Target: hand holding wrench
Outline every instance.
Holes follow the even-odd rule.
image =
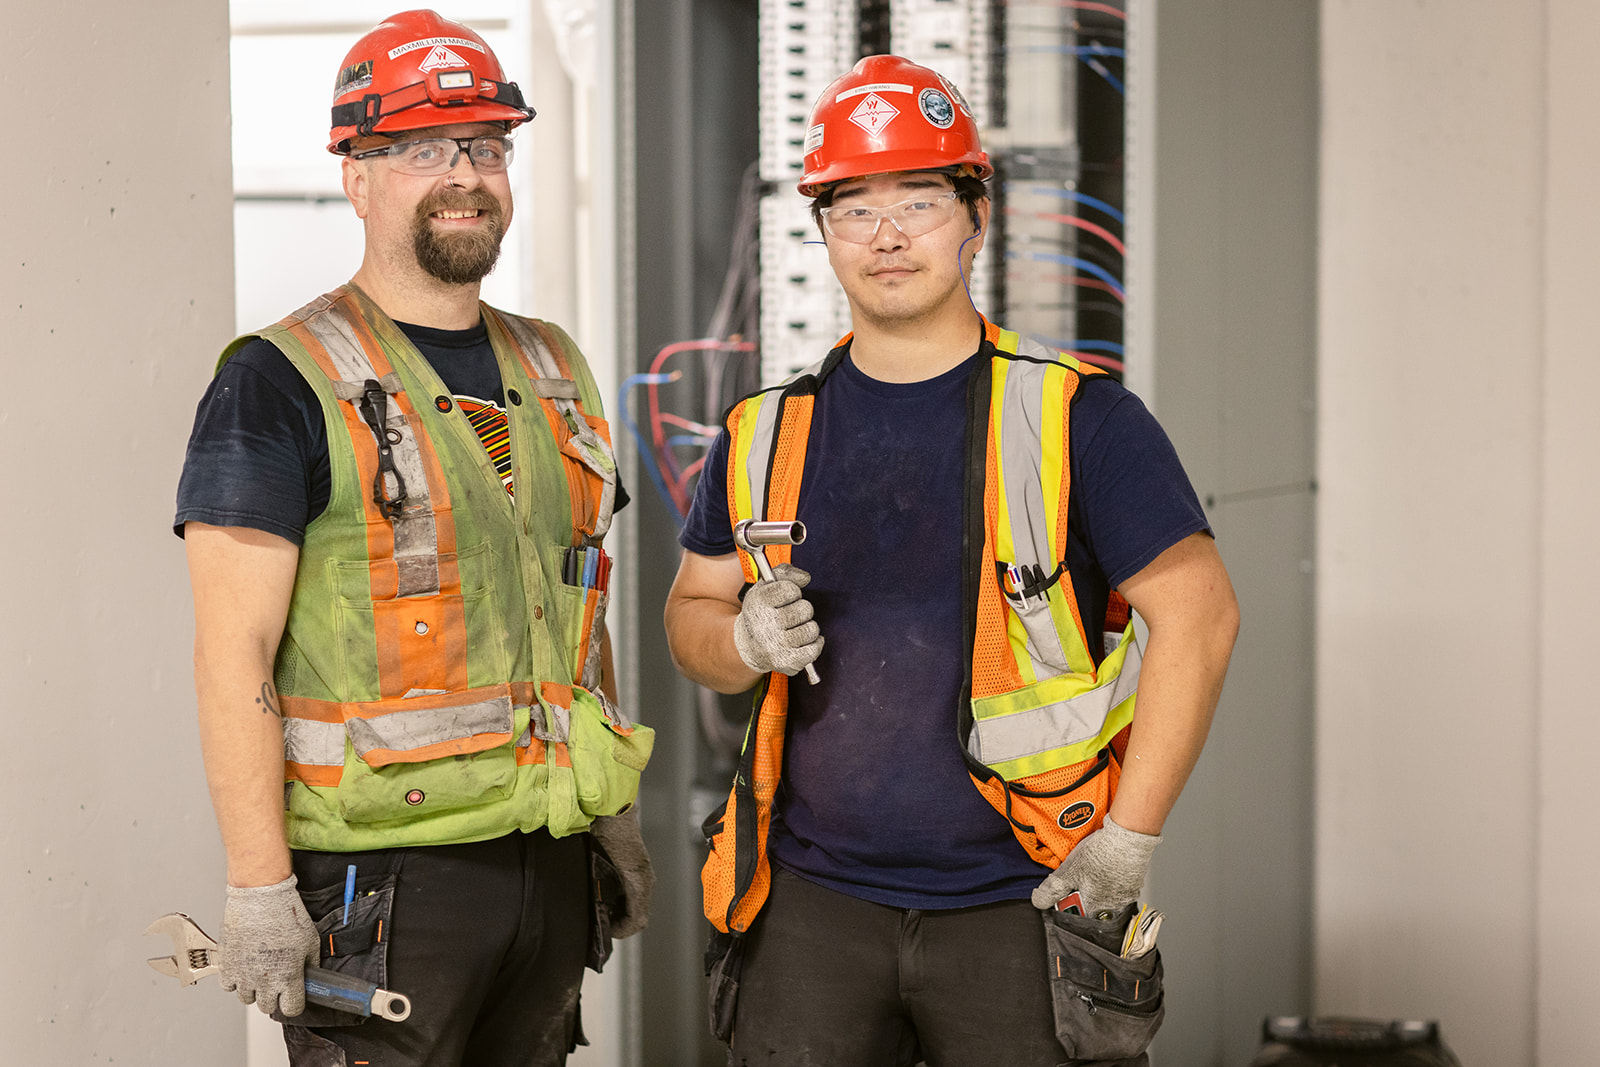
[[[736,547],[750,555],[762,579],[766,581],[774,581],[774,576],[764,551],[764,545],[799,545],[806,540],[806,526],[800,521],[764,521],[742,520],[734,525],[733,534]],[[804,668],[808,681],[814,685],[820,683],[820,678],[813,664],[807,663]]]
[[[376,1015],[391,1021],[404,1021],[412,1011],[409,998],[346,975],[316,967],[307,967],[305,973],[305,988],[307,1001],[362,1016]],[[169,934],[175,950],[171,956],[151,958],[147,961],[152,968],[163,974],[178,978],[182,985],[192,985],[218,970],[213,957],[219,946],[185,913],[171,913],[158,919],[146,929],[145,934]]]

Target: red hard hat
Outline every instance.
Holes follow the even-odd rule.
[[[419,9],[394,14],[361,38],[347,54],[336,81],[328,150],[338,154],[349,152],[351,138],[374,133],[393,132],[454,123],[505,122],[511,128],[534,117],[515,84],[506,81],[500,63],[483,39],[467,26],[445,19],[432,10]]]
[[[981,149],[976,122],[956,87],[936,71],[894,55],[873,55],[860,60],[852,70],[828,85],[814,105],[808,123],[803,175],[797,188],[803,196],[816,196],[823,186],[841,180],[881,173],[968,165],[981,180],[994,173],[986,153]]]

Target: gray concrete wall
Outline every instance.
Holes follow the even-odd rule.
[[[144,958],[171,950],[141,933],[161,913],[187,909],[216,933],[224,871],[200,767],[192,691],[190,602],[181,544],[170,532],[175,484],[197,396],[233,324],[227,5],[220,0],[175,0],[157,5],[86,0],[70,4],[11,5],[0,83],[14,130],[32,146],[0,171],[5,222],[0,251],[0,356],[8,386],[0,402],[0,445],[7,499],[3,537],[8,576],[0,627],[0,699],[8,736],[6,773],[0,779],[0,845],[7,859],[0,867],[0,1058],[16,1063],[169,1065],[243,1062],[243,1014],[215,986],[185,989],[145,967]]]
[[[1322,1011],[1437,1017],[1465,1064],[1566,1066],[1600,1061],[1600,1039],[1590,1019],[1600,886],[1600,841],[1592,825],[1600,794],[1591,765],[1599,735],[1590,670],[1600,625],[1593,603],[1600,579],[1591,542],[1600,514],[1595,468],[1600,438],[1590,406],[1600,379],[1593,356],[1597,322],[1594,104],[1600,91],[1592,60],[1600,18],[1588,0],[1546,0],[1509,9],[1480,0],[1402,5],[1373,0],[1324,3],[1319,474],[1324,491],[1318,525],[1316,1003]]]
[[[1148,898],[1169,915],[1162,937],[1169,993],[1167,1021],[1155,1045],[1159,1067],[1240,1067],[1254,1054],[1263,1016],[1310,1009],[1312,641],[1313,474],[1315,422],[1317,27],[1313,5],[1272,0],[1186,0],[1133,7],[1153,20],[1138,32],[1153,52],[1155,103],[1131,98],[1131,124],[1152,121],[1153,155],[1134,181],[1154,181],[1153,287],[1137,299],[1153,305],[1153,345],[1149,380],[1145,395],[1175,443],[1207,511],[1239,597],[1243,616],[1241,632],[1207,749],[1169,822],[1152,871]]]

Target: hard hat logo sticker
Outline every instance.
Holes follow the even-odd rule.
[[[371,86],[373,79],[373,60],[366,60],[346,67],[341,71],[336,81],[335,98],[347,92],[363,91]]]
[[[875,93],[871,93],[865,97],[848,118],[873,137],[878,137],[886,126],[901,112]]]
[[[432,48],[444,46],[469,48],[486,54],[485,46],[475,41],[453,36],[451,37],[436,37],[416,40],[393,49],[387,53],[387,57],[392,60],[412,51],[424,48]]]
[[[419,66],[421,72],[426,73],[435,69],[447,67],[452,68],[466,67],[470,65],[453,51],[441,44],[434,47]]]
[[[941,129],[947,129],[953,124],[955,116],[954,109],[949,98],[937,89],[930,88],[922,90],[919,96],[918,101],[921,112],[930,124]]]

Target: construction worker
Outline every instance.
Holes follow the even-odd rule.
[[[478,297],[512,215],[510,131],[535,115],[478,33],[429,10],[397,13],[357,41],[337,74],[329,150],[341,157],[343,189],[365,229],[365,255],[351,282],[227,348],[199,407],[178,492],[177,528],[186,541],[196,612],[196,679],[203,758],[229,867],[219,966],[223,986],[281,1021],[293,1064],[559,1064],[582,1038],[578,1004],[583,965],[600,966],[613,938],[635,934],[647,919],[653,876],[631,807],[653,735],[617,709],[604,616],[610,562],[599,545],[623,496],[596,385],[580,351],[559,327],[489,308]],[[411,998],[406,1021],[365,1020],[304,1001],[305,965],[341,970]]]
[[[801,183],[851,311],[853,331],[810,370],[734,405],[709,455],[680,541],[685,551],[664,613],[669,645],[683,674],[722,693],[756,689],[753,719],[729,801],[706,821],[711,852],[701,875],[711,924],[712,1028],[731,1043],[733,1064],[797,1065],[1141,1063],[1162,1013],[1159,955],[1135,906],[1164,823],[1201,751],[1239,625],[1236,601],[1206,518],[1168,439],[1137,398],[1108,376],[985,320],[965,288],[990,223],[989,162],[961,94],[936,72],[894,56],[872,56],[829,85],[812,109]],[[734,544],[738,522],[798,520],[807,528],[802,545],[768,547],[770,582]],[[1145,619],[1150,637],[1141,657],[1127,605]],[[810,664],[821,679],[813,685],[796,674]]]

